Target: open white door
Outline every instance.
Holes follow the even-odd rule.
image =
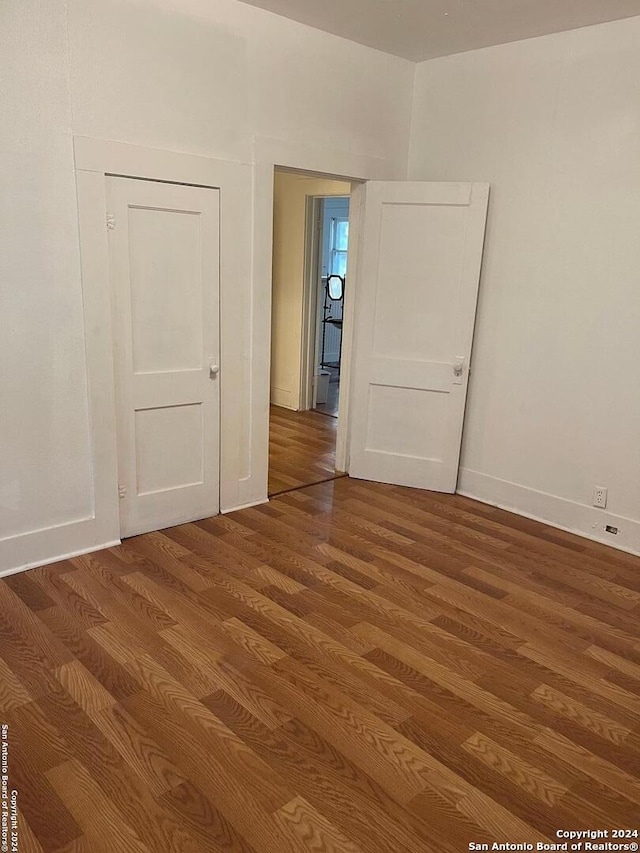
[[[362,187],[364,211],[357,265],[355,316],[355,359],[351,387],[350,472],[353,477],[452,493],[456,486],[489,191],[488,183],[436,183],[370,182]]]
[[[217,514],[219,510],[219,190],[111,176],[108,181],[110,273],[114,303],[114,331],[121,536],[125,537]]]

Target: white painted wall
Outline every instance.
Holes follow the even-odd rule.
[[[232,0],[69,0],[74,129],[79,134],[222,158],[250,160],[253,136],[326,146],[381,159],[394,166],[399,177],[405,177],[413,64]]]
[[[93,505],[77,224],[71,131],[72,127],[64,4],[41,0],[6,0],[0,6],[0,253],[0,549],[11,549],[31,532],[69,524],[92,515]],[[29,560],[29,545],[25,542],[25,562]]]
[[[409,177],[420,180],[472,180],[492,182],[489,221],[459,488],[476,496],[640,552],[640,240],[637,235],[640,221],[640,17],[626,20],[430,61],[417,65]],[[610,488],[607,512],[590,508],[595,484]],[[617,538],[603,532],[605,521],[621,528]]]
[[[323,179],[316,179],[291,173],[276,172],[274,180],[273,267],[273,284],[271,354],[271,403],[297,411],[300,407],[301,365],[301,354],[303,323],[303,296],[305,284],[306,211],[307,197],[317,195],[342,195],[350,193],[350,183]]]
[[[231,0],[4,0],[0,5],[0,61],[1,91],[0,162],[3,184],[0,201],[2,331],[0,346],[0,571],[37,563],[103,544],[78,520],[93,516],[94,499],[87,397],[77,216],[73,168],[72,134],[251,163],[255,152],[285,151],[304,160],[309,152],[328,164],[365,161],[376,165],[374,177],[404,177],[408,147],[413,65]],[[261,270],[267,266],[269,251],[265,236],[271,202],[263,192],[267,173],[261,165],[252,208],[245,210],[249,222],[255,213],[256,276],[260,275],[260,299],[245,298],[247,327],[242,345],[247,364],[267,360],[256,348],[252,325],[268,314],[269,298]],[[254,458],[238,452],[238,479],[246,479]],[[251,449],[261,423],[251,421],[242,440]],[[238,394],[248,395],[253,378],[248,365]]]

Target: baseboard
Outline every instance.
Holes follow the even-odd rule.
[[[119,538],[96,542],[97,532],[95,526],[95,518],[81,520],[0,540],[0,578],[5,577],[28,570],[119,545],[121,542]],[[267,497],[220,510],[224,514],[269,502]]]
[[[629,518],[615,515],[608,512],[468,469],[460,468],[457,493],[518,514],[543,523],[635,555],[640,555],[640,522]],[[607,524],[618,529],[617,536],[604,531]]]
[[[221,509],[221,514],[225,515],[234,512],[244,509],[246,509],[268,503],[269,498],[264,498],[257,500],[253,501],[243,504],[228,508]]]
[[[121,540],[117,539],[112,541],[106,542],[86,548],[80,548],[80,549],[27,563],[16,567],[3,569],[0,570],[0,578],[9,576],[38,567],[70,559],[79,556],[113,547],[121,544]]]

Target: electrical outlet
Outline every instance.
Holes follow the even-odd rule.
[[[606,508],[607,500],[608,488],[600,486],[596,486],[594,490],[593,497],[593,506],[600,508]]]

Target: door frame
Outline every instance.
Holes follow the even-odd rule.
[[[220,192],[220,410],[226,412],[220,423],[220,512],[229,512],[244,506],[264,502],[267,498],[262,493],[260,448],[253,445],[252,436],[259,400],[251,374],[251,351],[254,298],[251,265],[252,231],[251,225],[252,199],[251,165],[208,158],[83,137],[74,137],[74,147],[80,240],[89,412],[91,432],[94,492],[94,514],[100,532],[95,535],[95,546],[120,540],[114,363],[114,343],[109,266],[106,184],[107,177],[114,176],[215,188]]]
[[[304,268],[302,305],[300,392],[300,410],[309,410],[315,406],[315,389],[313,381],[315,372],[314,356],[317,344],[315,326],[318,288],[318,274],[322,251],[321,247],[323,227],[321,219],[324,197],[319,195],[308,195],[306,199],[305,218],[305,235]]]
[[[322,249],[318,239],[322,234],[322,227],[316,230],[313,218],[321,207],[318,203],[332,196],[326,195],[309,195],[306,200],[305,211],[305,249],[301,319],[300,410],[308,410],[315,399],[315,390],[313,383],[315,368],[312,350],[315,346],[318,285],[316,274]],[[365,184],[366,180],[343,175],[329,174],[306,169],[294,169],[278,164],[273,164],[273,180],[277,171],[298,174],[304,177],[327,179],[350,183],[351,188],[350,195],[348,269],[353,260],[354,277],[349,271],[349,287],[345,289],[343,316],[340,381],[336,435],[335,466],[337,471],[348,473],[349,393],[351,374],[355,310],[355,289],[350,284],[355,281],[356,260],[351,248],[351,200],[356,189]],[[269,357],[270,361],[272,329],[270,325],[269,330]],[[273,219],[271,225],[271,242],[273,246]],[[271,193],[273,206],[274,187],[272,182]],[[273,279],[270,275],[270,293],[273,287]]]
[[[267,493],[268,463],[272,271],[274,176],[276,168],[305,175],[351,182],[350,223],[348,262],[350,285],[345,294],[342,351],[342,357],[346,364],[351,364],[355,307],[358,243],[361,214],[362,194],[359,190],[368,180],[406,180],[406,172],[388,161],[374,157],[298,143],[290,143],[269,137],[255,136],[254,142],[254,289],[259,296],[259,308],[265,312],[255,316],[254,341],[264,360],[261,371],[263,394],[262,423],[254,425],[260,434],[260,444],[264,443],[264,492]],[[336,443],[336,469],[348,472],[349,408],[350,378],[347,370],[341,378]]]

